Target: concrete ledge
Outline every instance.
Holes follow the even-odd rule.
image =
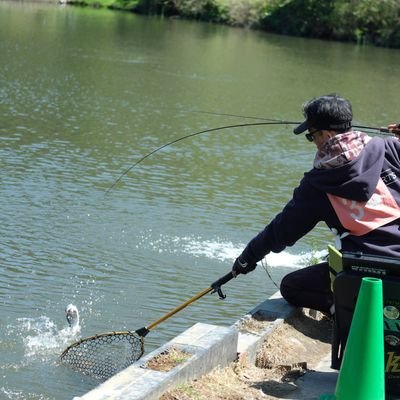
[[[302,377],[297,380],[298,391],[296,392],[299,399],[319,400],[321,398],[327,398],[320,395],[335,393],[335,389],[338,376],[338,371],[330,368],[331,356],[329,352],[324,359],[322,359],[320,363],[315,369],[316,370],[309,371]]]
[[[268,299],[261,303],[247,314],[236,322],[234,326],[239,330],[238,349],[239,358],[241,362],[249,364],[255,364],[256,357],[266,337],[289,317],[295,313],[298,309],[290,305],[281,297],[279,291]],[[248,327],[253,320],[260,322],[257,331],[251,331]]]
[[[222,327],[198,323],[193,326],[163,346],[147,355],[132,365],[81,397],[75,397],[74,400],[155,400],[168,390],[178,385],[194,379],[209,372],[218,366],[224,367],[237,358],[238,332],[235,327]],[[176,348],[192,355],[189,359],[167,372],[154,371],[145,367],[148,361],[165,351],[172,348]]]
[[[210,372],[217,367],[224,367],[239,357],[239,361],[255,364],[257,354],[267,336],[298,309],[290,306],[281,296],[279,291],[268,299],[261,303],[230,327],[223,327],[200,323],[196,324],[163,346],[148,354],[132,365],[109,379],[91,391],[80,397],[76,397],[72,400],[156,400],[164,393],[180,384],[188,382]],[[167,372],[156,371],[146,368],[146,364],[155,357],[171,348],[176,348],[193,356]]]

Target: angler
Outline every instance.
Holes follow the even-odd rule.
[[[257,263],[271,251],[277,253],[294,244],[323,220],[336,235],[336,247],[344,251],[359,252],[400,258],[400,141],[394,137],[383,138],[377,137],[373,138],[365,133],[352,128],[353,111],[349,101],[334,94],[311,99],[302,109],[306,120],[294,129],[296,135],[306,132],[305,136],[308,141],[315,144],[317,151],[315,156],[313,168],[305,174],[298,187],[294,190],[293,197],[276,217],[256,236],[251,240],[232,266],[235,273],[247,273],[255,269]],[[319,310],[327,314],[331,313],[333,302],[328,261],[320,264],[297,270],[285,276],[281,283],[281,293],[288,302],[296,306]],[[383,177],[391,176],[390,184],[385,184]]]

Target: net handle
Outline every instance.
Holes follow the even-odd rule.
[[[156,326],[167,319],[174,315],[194,302],[209,293],[212,292],[220,291],[220,287],[234,278],[231,270],[230,272],[225,275],[213,283],[207,288],[198,293],[194,296],[180,305],[175,308],[160,318],[149,325],[145,328],[142,328],[136,331],[139,335],[143,336]]]

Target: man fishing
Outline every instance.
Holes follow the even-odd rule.
[[[280,213],[257,235],[248,244],[241,254],[235,261],[232,268],[233,274],[246,274],[255,269],[258,261],[271,252],[279,253],[287,247],[293,245],[315,227],[319,221],[324,221],[336,236],[336,247],[340,250],[395,257],[400,257],[400,141],[394,137],[371,137],[364,133],[352,129],[352,107],[349,101],[335,94],[313,98],[302,107],[305,120],[293,130],[296,135],[304,133],[307,140],[315,144],[317,149],[312,169],[305,173],[298,187],[294,189],[293,196]],[[329,314],[332,310],[333,301],[328,262],[322,263],[291,272],[283,278],[280,288],[282,296],[294,306],[314,309]],[[399,127],[391,127],[397,131]]]

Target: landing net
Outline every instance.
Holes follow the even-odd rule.
[[[144,349],[143,337],[134,332],[110,332],[86,338],[79,341],[71,345],[61,354],[61,361],[73,369],[82,373],[100,380],[106,380],[118,372],[127,367],[136,361],[143,355]]]

